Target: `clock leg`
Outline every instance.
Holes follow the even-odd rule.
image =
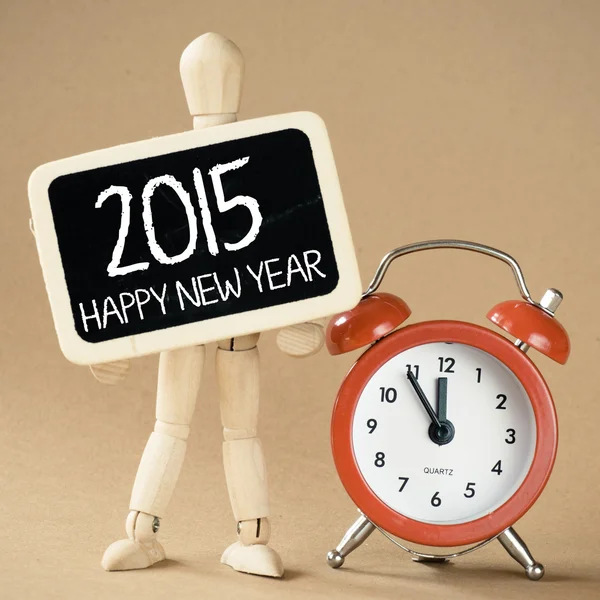
[[[415,562],[421,563],[438,564],[446,563],[449,559],[441,557],[434,557],[418,556],[414,557],[413,555],[412,560]]]
[[[330,551],[327,555],[327,562],[330,567],[337,568],[341,567],[345,561],[345,557],[361,545],[371,534],[375,530],[375,526],[362,514],[349,529],[335,549]]]
[[[531,581],[536,581],[542,578],[545,572],[542,564],[536,562],[525,543],[513,528],[511,526],[498,536],[499,541],[513,559],[515,559],[526,571],[527,576]]]

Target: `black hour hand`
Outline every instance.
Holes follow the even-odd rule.
[[[454,437],[455,433],[454,425],[447,419],[447,398],[448,378],[444,377],[439,377],[437,381],[437,416],[440,423],[439,427],[432,424],[429,430],[430,439],[435,443],[441,446],[450,443]]]
[[[447,387],[448,381],[447,377],[439,377],[437,384],[437,416],[440,422],[443,422],[447,420]]]

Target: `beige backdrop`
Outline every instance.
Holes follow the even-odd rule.
[[[598,349],[600,146],[600,3],[593,1],[318,1],[0,0],[0,26],[1,344],[0,497],[0,597],[5,598],[440,598],[600,598],[600,530]],[[270,473],[274,544],[288,568],[282,582],[241,575],[219,564],[220,552],[236,535],[221,468],[219,420],[212,347],[183,472],[161,532],[170,561],[143,572],[105,573],[98,563],[107,544],[121,536],[134,474],[153,421],[156,356],[136,360],[130,378],[118,388],[102,387],[85,369],[68,363],[59,352],[32,235],[28,232],[27,178],[34,167],[47,161],[95,149],[185,130],[191,126],[178,75],[179,54],[190,40],[209,30],[232,38],[246,55],[247,75],[240,119],[305,109],[320,113],[329,126],[364,283],[368,282],[383,253],[411,241],[440,237],[467,238],[503,248],[520,260],[536,297],[552,285],[566,294],[558,316],[572,335],[572,360],[564,368],[532,352],[555,394],[561,429],[559,458],[546,492],[517,527],[548,572],[544,581],[533,585],[497,544],[442,569],[418,566],[376,534],[336,572],[325,566],[324,556],[357,515],[335,475],[328,440],[329,416],[337,388],[355,356],[331,358],[325,354],[297,362],[277,352],[272,331],[259,344],[264,359],[261,428]],[[484,258],[462,253],[429,253],[396,263],[383,287],[403,296],[413,308],[413,319],[456,318],[482,323],[489,306],[517,294],[509,269]]]

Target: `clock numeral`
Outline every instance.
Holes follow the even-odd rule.
[[[506,430],[506,432],[509,437],[504,441],[508,444],[514,444],[516,440],[515,433],[516,435],[516,433],[515,429],[510,428]]]
[[[498,394],[496,398],[498,400],[500,400],[500,402],[496,407],[496,409],[506,410],[506,406],[504,406],[507,400],[507,396],[503,394]]]
[[[408,364],[406,365],[407,369],[407,375],[408,373],[408,372],[412,372],[417,380],[419,379],[419,365],[412,365]]]
[[[501,468],[501,460],[499,460],[494,466],[491,470],[491,471],[497,473],[499,476],[503,471]]]
[[[480,368],[476,368],[477,376],[477,383],[481,383],[482,369]]]
[[[438,357],[439,363],[439,372],[449,373],[453,373],[455,372],[453,368],[455,365],[455,359],[451,358]]]
[[[438,496],[439,492],[436,492],[431,499],[431,505],[435,507],[439,507],[442,503],[442,501],[440,497]]]
[[[465,498],[471,498],[475,496],[475,488],[474,490],[475,483],[473,482],[469,482],[466,487],[466,490],[464,494],[463,494]]]
[[[397,390],[392,387],[388,388],[380,387],[381,397],[381,402],[385,401],[389,403],[395,402],[397,398]]]
[[[366,424],[369,429],[369,434],[372,434],[373,432],[377,427],[377,421],[374,419],[369,419]]]
[[[374,466],[378,467],[383,467],[385,464],[385,454],[382,452],[377,452],[375,456]]]
[[[409,479],[408,477],[399,477],[398,479],[402,481],[402,483],[399,489],[399,492],[402,492],[406,485]]]

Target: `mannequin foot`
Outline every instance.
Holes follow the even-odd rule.
[[[154,540],[147,544],[127,539],[123,539],[115,542],[110,545],[105,552],[101,563],[103,568],[108,571],[118,571],[140,569],[146,568],[160,561],[165,559],[165,551],[159,542]]]
[[[224,552],[221,558],[221,563],[225,564],[231,567],[236,571],[271,577],[282,577],[284,570],[282,561],[277,552],[270,547],[262,544],[243,545],[239,542],[235,542],[228,547]]]

